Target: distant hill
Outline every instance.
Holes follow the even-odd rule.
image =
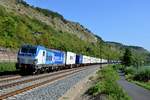
[[[96,35],[79,23],[77,22],[70,21],[66,19],[60,14],[56,12],[50,11],[52,10],[43,9],[38,7],[34,7],[26,3],[25,1],[21,0],[0,0],[0,47],[4,48],[8,48],[17,50],[21,45],[26,44],[41,45],[45,46],[49,48],[53,48],[62,50],[66,51],[70,51],[83,54],[110,59],[120,59],[124,52],[124,49],[127,47],[131,49],[135,52],[142,56],[144,59],[148,57],[149,52],[143,48],[142,47],[130,46],[126,46],[122,44],[114,42],[105,42],[101,37]],[[144,58],[143,56],[144,53]]]
[[[142,47],[136,46],[130,46],[119,43],[115,42],[106,41],[107,44],[118,47],[119,48],[129,48],[133,50],[135,50],[139,52],[145,53],[149,53],[149,51]]]
[[[125,48],[129,48],[133,53],[133,57],[134,56],[139,59],[146,62],[146,63],[150,64],[150,52],[142,47],[136,46],[130,46],[124,45],[120,43],[107,41],[106,44],[113,46],[116,48],[117,48],[121,51],[124,51]]]

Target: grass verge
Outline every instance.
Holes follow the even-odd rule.
[[[97,75],[102,78],[98,78],[101,80],[98,80],[98,82],[88,90],[88,93],[94,96],[101,95],[101,94],[105,94],[107,99],[110,100],[130,100],[130,98],[128,96],[123,90],[117,83],[117,81],[119,78],[119,76],[115,69],[111,66],[108,66],[104,68],[103,69],[98,71],[97,74]]]
[[[131,82],[136,84],[140,86],[149,90],[150,90],[150,82],[144,82],[134,81],[132,80]]]
[[[0,73],[7,72],[11,72],[16,71],[15,64],[16,63],[0,63]]]

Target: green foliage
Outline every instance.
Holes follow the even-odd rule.
[[[150,66],[150,52],[145,49],[141,47],[135,46],[127,46],[119,43],[113,42],[106,42],[107,44],[112,46],[116,48],[117,48],[117,49],[120,53],[120,57],[122,58],[120,58],[122,61],[123,57],[123,56],[125,48],[127,49],[131,49],[130,50],[132,53],[132,65],[137,67],[149,64]]]
[[[130,99],[127,95],[122,89],[122,88],[118,86],[117,82],[116,82],[119,78],[118,73],[115,71],[116,70],[111,67],[113,66],[110,66],[106,67],[98,72],[97,74],[101,76],[98,76],[103,78],[95,85],[89,89],[89,93],[95,96],[95,95],[102,94],[100,93],[105,94],[106,94],[108,98],[108,100],[130,100]]]
[[[125,51],[125,52],[123,56],[122,61],[123,65],[127,66],[131,66],[132,62],[132,55],[131,50],[127,48]]]
[[[135,50],[137,49],[133,49],[133,47],[131,47],[130,46],[130,50],[128,46],[128,48],[126,48],[125,52],[122,58],[121,57],[122,64],[126,67],[133,66],[138,69],[139,67],[144,65],[148,63],[147,59],[149,58],[147,58],[148,54],[147,52],[143,50],[144,51],[140,51],[141,50],[141,47],[140,50],[139,49]],[[140,47],[134,47],[134,48],[138,48]],[[139,50],[138,52],[137,50],[138,50]]]
[[[131,80],[139,81],[148,82],[150,79],[150,68],[148,67],[143,67],[136,69],[138,68],[132,66],[130,67],[125,68],[126,79]]]
[[[130,81],[138,85],[150,90],[150,82],[145,82],[133,81],[134,80]]]
[[[117,70],[115,71],[123,69],[123,66],[120,64],[114,64],[116,65],[112,65],[113,69]]]
[[[15,63],[0,63],[0,72],[12,71],[16,71]]]
[[[137,69],[137,68],[132,66],[130,67],[125,68],[125,78],[129,81],[134,83],[147,89],[150,89],[150,82],[149,84],[150,76],[150,67],[148,66],[141,67]]]
[[[143,53],[135,51],[136,50],[132,50],[132,58],[133,62],[132,60],[132,65],[136,67],[137,68],[144,65],[144,62],[146,65],[147,62],[146,61],[147,57],[146,59],[147,53],[146,55],[143,51]]]
[[[98,83],[91,87],[88,91],[89,94],[92,95],[96,95],[101,92],[102,92],[103,89],[104,91],[104,85],[100,82],[98,82]]]
[[[145,58],[146,58],[145,61],[146,65],[150,65],[150,54],[147,54]]]
[[[138,69],[137,73],[134,74],[134,80],[148,82],[150,79],[150,68],[140,68],[142,69]]]
[[[138,70],[134,67],[128,67],[124,70],[125,74],[135,74],[137,71]]]

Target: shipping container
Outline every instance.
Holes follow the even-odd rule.
[[[101,60],[100,57],[98,63],[101,63]]]
[[[93,65],[94,61],[94,57],[91,57],[91,62]]]
[[[83,64],[85,64],[89,61],[88,60],[87,56],[83,55]]]
[[[75,64],[76,60],[76,54],[72,52],[66,52],[66,65]]]
[[[91,57],[83,55],[83,62],[84,64],[88,64],[91,63]]]
[[[83,60],[83,56],[81,55],[76,55],[76,64],[82,64]]]
[[[107,60],[106,59],[102,59],[102,63],[107,63]]]

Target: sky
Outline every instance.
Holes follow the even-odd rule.
[[[98,35],[104,39],[102,40],[109,41],[113,41],[122,43],[128,45],[132,45],[141,46],[145,48],[150,51],[150,0],[24,0],[31,5],[36,6],[43,8],[49,9],[53,11],[57,12],[63,15],[65,19],[72,20],[70,21],[78,22],[83,25],[87,28],[91,30],[93,33]]]

